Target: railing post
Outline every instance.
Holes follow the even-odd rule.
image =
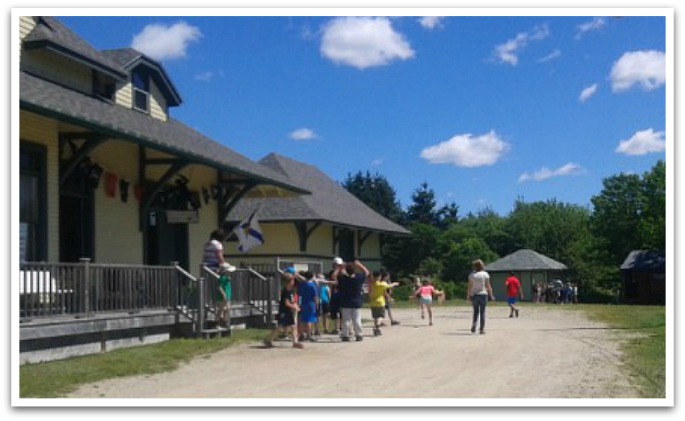
[[[170,289],[170,295],[169,299],[171,308],[176,309],[177,307],[182,305],[181,300],[180,288],[179,281],[179,277],[178,273],[175,268],[179,265],[177,261],[171,261],[170,264],[172,266],[174,275],[173,284]]]
[[[79,260],[83,266],[83,271],[84,293],[84,312],[87,317],[91,317],[91,307],[90,294],[91,290],[90,273],[90,258],[80,258]]]
[[[268,289],[267,296],[267,309],[268,321],[267,319],[268,326],[266,326],[270,328],[272,324],[273,320],[272,307],[273,309],[272,296],[273,282],[274,278],[275,277],[271,276],[268,278],[267,289]]]
[[[197,300],[198,302],[197,317],[196,335],[202,335],[202,330],[204,329],[205,313],[204,307],[205,303],[204,291],[205,279],[202,275],[198,279],[198,283]]]

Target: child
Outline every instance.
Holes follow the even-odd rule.
[[[319,332],[319,326],[323,326],[323,332],[327,334],[328,332],[328,315],[330,311],[330,288],[327,283],[323,282],[319,282],[319,308],[318,306],[319,325],[317,325],[317,335]]]
[[[297,289],[300,301],[299,305],[300,307],[299,332],[301,341],[305,339],[312,341],[316,340],[313,336],[313,325],[317,324],[317,317],[318,291],[317,284],[311,272],[301,272],[300,277],[307,280],[299,283]]]
[[[298,341],[297,328],[297,314],[300,310],[295,299],[294,289],[295,281],[294,269],[292,272],[286,270],[285,274],[286,278],[285,283],[280,295],[279,306],[279,311],[277,317],[278,327],[272,331],[268,338],[264,340],[264,345],[269,348],[273,346],[273,341],[281,332],[286,333],[289,329],[292,331],[293,345],[294,348],[302,349],[303,345]]]
[[[372,315],[374,322],[374,327],[373,332],[375,337],[381,335],[381,324],[385,315],[385,306],[386,302],[385,297],[385,293],[389,288],[393,288],[399,285],[397,282],[389,284],[381,279],[381,272],[375,271],[370,275],[369,290],[369,299]]]
[[[330,312],[330,318],[333,323],[333,328],[332,332],[337,334],[341,334],[342,325],[342,321],[340,307],[340,293],[336,284],[331,287]],[[330,280],[330,274],[329,277]]]
[[[433,285],[431,285],[427,279],[423,279],[421,287],[416,290],[415,293],[419,298],[421,309],[421,319],[425,318],[424,313],[424,309],[427,309],[429,316],[429,326],[433,326],[432,307],[432,301],[434,295],[439,296],[445,295],[442,291],[438,291]]]
[[[229,328],[228,316],[230,309],[230,301],[232,297],[231,280],[228,274],[235,271],[237,268],[227,263],[223,263],[220,267],[218,272],[219,276],[218,287],[218,293],[216,297],[217,303],[217,325]]]
[[[401,323],[394,319],[392,315],[391,308],[391,303],[394,301],[392,297],[392,288],[387,288],[385,292],[385,308],[392,326],[393,325],[397,325]],[[381,268],[381,280],[389,284],[390,284],[390,273]],[[383,323],[380,325],[384,325]]]

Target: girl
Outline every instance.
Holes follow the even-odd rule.
[[[414,293],[419,297],[419,301],[421,308],[421,319],[425,318],[424,309],[427,309],[429,317],[429,326],[433,326],[432,304],[433,296],[441,296],[445,294],[441,291],[437,290],[433,285],[431,285],[427,279],[423,279],[421,286]]]

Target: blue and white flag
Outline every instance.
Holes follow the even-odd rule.
[[[249,217],[244,220],[235,228],[234,232],[239,240],[238,251],[245,253],[257,246],[264,244],[264,239],[256,214],[258,209],[256,209]]]

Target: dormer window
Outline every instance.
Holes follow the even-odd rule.
[[[132,73],[133,97],[133,108],[143,112],[149,112],[149,94],[150,86],[149,77],[147,73],[140,70],[137,70]]]

